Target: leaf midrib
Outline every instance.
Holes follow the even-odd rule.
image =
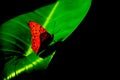
[[[43,25],[43,26],[45,29],[50,20],[56,9],[59,4],[59,1],[57,1],[54,6],[50,13],[45,21]],[[25,56],[26,56],[30,55],[33,51],[31,47],[31,45],[30,45],[26,53],[25,52]]]

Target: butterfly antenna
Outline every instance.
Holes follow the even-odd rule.
[[[52,33],[53,34],[55,34],[54,29],[55,31],[56,22],[54,22]]]
[[[54,24],[52,32],[53,36],[55,34],[55,30],[56,22],[54,22]],[[55,42],[56,42],[54,39],[52,40]]]

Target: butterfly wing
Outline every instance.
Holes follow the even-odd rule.
[[[37,53],[42,49],[46,47],[52,40],[53,39],[53,35],[51,35],[39,24],[35,22],[28,22],[29,27],[30,27],[32,38],[32,47],[33,51]],[[42,46],[41,47],[41,45],[42,45]]]
[[[40,49],[40,50],[46,48],[48,45],[53,39],[54,35],[49,34],[48,32],[45,32],[40,35],[41,45],[42,45]]]
[[[32,40],[32,48],[35,53],[38,53],[38,51],[41,45],[40,42],[40,37],[39,37],[41,33],[40,27],[42,26],[35,22],[28,22],[28,24],[30,28],[30,30],[32,37],[31,42]]]

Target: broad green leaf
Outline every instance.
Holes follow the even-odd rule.
[[[42,25],[50,34],[54,34],[54,40],[49,46],[53,45],[51,44],[56,44],[56,42],[60,41],[64,41],[77,27],[82,21],[86,15],[89,9],[91,4],[91,0],[74,0],[76,1],[70,0],[59,0],[54,3],[41,7],[37,9],[32,12],[29,12],[25,14],[20,15],[4,23],[0,26],[0,53],[4,56],[0,56],[0,60],[9,60],[7,61],[6,61],[4,70],[3,71],[4,80],[13,78],[14,77],[24,72],[29,72],[33,70],[42,70],[46,69],[51,60],[55,53],[55,50],[45,58],[41,57],[38,55],[37,56],[31,48],[31,37],[30,30],[27,24],[30,21],[34,21]],[[41,54],[45,51],[43,49],[43,51],[38,54]]]

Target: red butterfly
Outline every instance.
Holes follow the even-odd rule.
[[[32,41],[31,39],[32,43],[32,47],[33,51],[37,53],[42,49],[46,47],[53,39],[54,36],[49,34],[47,31],[47,30],[44,29],[41,25],[36,22],[34,22],[30,21],[29,23],[28,21],[29,28],[30,26],[30,30],[32,37]]]

